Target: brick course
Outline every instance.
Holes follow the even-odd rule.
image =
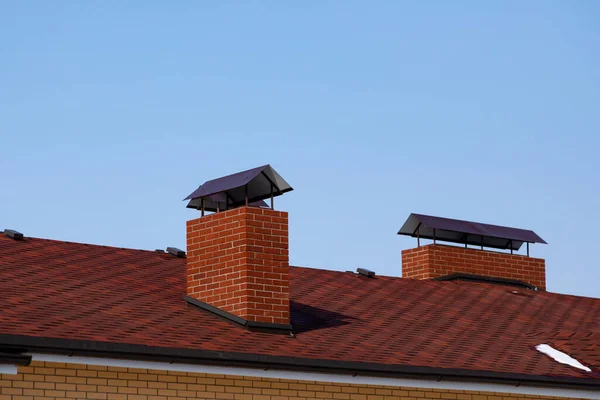
[[[0,374],[0,400],[59,400],[88,399],[111,400],[176,400],[199,399],[252,400],[309,400],[313,399],[340,400],[398,400],[423,399],[492,400],[561,399],[556,397],[533,396],[502,393],[413,388],[407,387],[351,384],[276,379],[241,376],[182,372],[43,362],[34,361],[30,366],[18,368],[18,375]]]
[[[402,251],[402,278],[427,279],[435,278],[454,273],[464,273],[521,280],[544,290],[546,289],[545,260],[519,255],[437,244],[432,244]]]
[[[288,213],[279,211],[249,207],[241,207],[187,221],[187,295],[248,320],[262,322],[290,324],[289,293]]]

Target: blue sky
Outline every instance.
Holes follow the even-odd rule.
[[[600,259],[598,248],[600,181],[600,5],[593,1],[468,2],[418,1],[211,2],[107,1],[0,1],[0,160],[3,188],[0,198],[0,228],[15,228],[30,236],[145,249],[185,246],[185,221],[197,217],[181,200],[205,180],[267,163],[273,165],[296,190],[276,200],[276,207],[290,212],[291,264],[338,270],[366,267],[386,276],[401,274],[401,250],[415,246],[415,241],[395,234],[411,211],[532,229],[550,243],[532,247],[532,255],[547,259],[548,290],[600,298]]]

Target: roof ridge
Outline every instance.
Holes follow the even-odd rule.
[[[470,284],[486,285],[496,289],[505,290],[505,291],[510,289],[510,287],[498,285],[497,283],[487,282],[467,282],[447,281],[428,279],[404,278],[400,276],[381,275],[377,274],[375,278],[394,281],[413,282],[420,282],[424,284]],[[556,292],[548,291],[531,291],[532,293],[539,294],[543,293],[549,295],[567,296],[582,299],[590,299],[600,301],[600,298],[580,295]],[[302,266],[294,266],[290,265],[291,268],[323,271],[329,273],[343,275],[354,272],[342,270],[335,270],[323,268]]]
[[[31,240],[55,243],[61,243],[73,245],[90,246],[102,248],[158,254],[156,250],[148,249],[142,249],[104,245],[100,244],[79,242],[64,240],[43,238],[28,236],[24,236],[24,240],[20,243],[26,243]],[[411,278],[404,278],[400,276],[381,275],[377,273],[376,278],[392,281],[405,281],[421,282],[424,284],[459,284],[458,282],[448,281],[426,280],[422,280]],[[354,273],[347,270],[335,270],[316,267],[298,266],[290,265],[291,268],[322,271],[328,273],[339,275]],[[600,301],[600,298],[580,295],[547,291],[536,291],[535,294],[539,294],[544,293],[550,295],[556,295],[564,297],[571,297],[577,299],[588,299]],[[493,283],[477,282],[471,282],[467,284],[487,285],[491,287],[502,289],[506,288]],[[0,240],[7,239],[13,241],[13,240],[0,233]]]
[[[115,246],[92,243],[78,242],[66,240],[54,239],[36,237],[28,236],[24,236],[23,241],[26,242],[31,240],[38,241],[42,241],[56,243],[62,243],[75,245],[88,246],[100,247],[105,248],[110,248],[118,250],[123,250],[138,251],[154,253],[157,251],[149,249],[141,249]],[[0,233],[0,239],[6,238],[6,236]]]

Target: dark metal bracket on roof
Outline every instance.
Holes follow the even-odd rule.
[[[166,251],[170,254],[171,254],[179,258],[185,258],[186,256],[186,252],[177,248],[173,247],[167,247]]]
[[[270,199],[270,209],[274,208],[274,197],[281,195],[294,189],[269,165],[266,165],[215,179],[206,182],[183,200],[189,200],[187,207],[201,210],[203,216],[205,211],[216,212],[242,206],[254,206],[264,208],[269,207],[263,200]]]
[[[225,311],[206,303],[185,295],[184,299],[187,303],[217,315],[227,320],[242,326],[252,331],[256,331],[269,333],[293,335],[292,324],[281,324],[250,321]]]
[[[360,275],[365,276],[371,278],[375,276],[375,272],[364,268],[357,268],[356,272]]]
[[[529,257],[529,243],[547,243],[533,231],[468,221],[411,213],[397,234],[416,237],[419,247],[421,238],[432,239],[435,244],[438,240],[447,242],[463,244],[467,247],[469,245],[499,249],[514,251],[519,250],[525,242],[527,246],[527,253]]]
[[[5,235],[15,240],[22,240],[24,239],[24,235],[22,233],[15,230],[9,229],[5,229],[4,232]]]

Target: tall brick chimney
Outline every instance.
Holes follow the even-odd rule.
[[[402,251],[402,278],[425,279],[443,279],[455,277],[463,279],[496,281],[506,283],[522,282],[540,290],[546,290],[546,282],[545,259],[529,257],[529,243],[547,243],[533,231],[417,214],[411,214],[398,233],[417,238],[418,247]],[[514,254],[523,244],[527,245],[527,255]],[[420,239],[432,239],[435,243],[421,246]],[[510,253],[484,250],[485,247],[497,249],[510,250]],[[460,246],[439,244],[438,241],[443,241],[462,244]]]
[[[187,292],[186,301],[197,306],[249,327],[291,331],[290,318],[289,253],[288,248],[288,213],[273,209],[273,198],[291,190],[291,186],[269,165],[263,166],[206,182],[185,199],[190,201],[186,207],[201,210],[201,217],[187,222]],[[263,200],[271,198],[270,208]],[[214,214],[205,215],[206,210]]]
[[[201,217],[187,222],[187,295],[193,298],[246,320],[260,322],[279,324],[290,324],[289,295],[288,216],[286,212],[245,206]]]

